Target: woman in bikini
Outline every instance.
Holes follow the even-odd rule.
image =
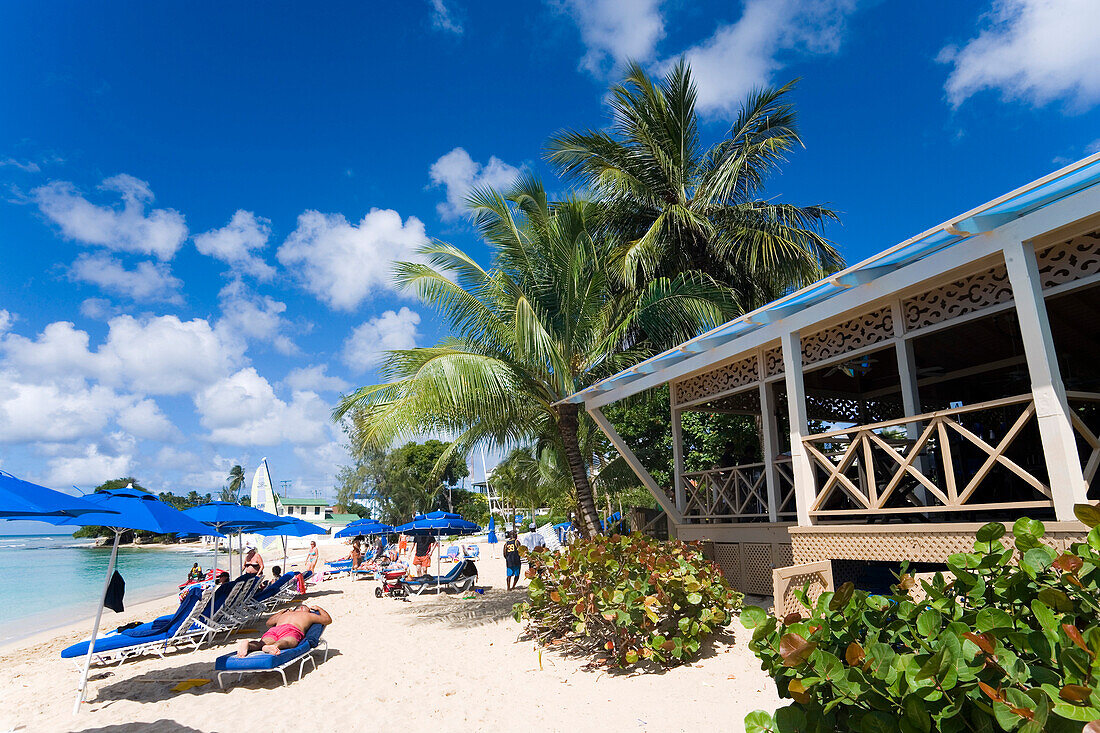
[[[311,573],[314,572],[318,561],[318,551],[315,541],[310,541],[310,549],[307,557],[306,566],[306,570]]]
[[[270,654],[277,654],[282,650],[293,648],[300,643],[311,626],[316,623],[327,625],[331,623],[332,619],[328,612],[317,606],[312,607],[304,604],[273,614],[267,621],[268,631],[258,640],[241,640],[238,645],[237,657],[246,657],[250,652],[261,651]]]

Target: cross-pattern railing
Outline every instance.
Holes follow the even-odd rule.
[[[809,510],[811,517],[1035,508],[1052,506],[1051,491],[1045,481],[1046,471],[1038,435],[1033,397],[1029,394],[808,436],[803,442],[815,473],[815,496]],[[1100,440],[1075,413],[1072,425],[1092,451],[1083,468],[1090,484],[1100,464]],[[1073,400],[1100,399],[1091,393],[1069,393]],[[917,438],[898,439],[908,426],[915,428]]]
[[[759,462],[682,474],[682,481],[685,497],[683,515],[692,519],[725,522],[752,521],[767,521],[770,517],[767,486],[767,463]],[[777,519],[781,521],[792,520],[795,516],[793,477],[790,456],[778,458],[773,464],[777,481]]]

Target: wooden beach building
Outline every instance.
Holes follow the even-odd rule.
[[[775,594],[777,611],[789,607],[791,584],[822,588],[899,561],[942,564],[950,553],[971,549],[976,529],[989,520],[1010,523],[1023,515],[1043,520],[1055,546],[1083,539],[1086,529],[1074,517],[1073,504],[1100,499],[1096,480],[1100,449],[1100,157],[1087,158],[945,222],[808,287],[784,297],[573,395],[569,401],[582,403],[664,509],[672,531],[681,539],[713,541],[716,557],[736,587],[754,594]],[[659,486],[601,412],[602,407],[661,385],[669,385],[674,469],[673,486]],[[755,417],[760,441],[757,461],[686,473],[680,417],[690,411],[735,413]]]

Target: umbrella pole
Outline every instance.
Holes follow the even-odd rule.
[[[211,579],[213,590],[210,597],[207,624],[212,631],[214,627],[213,623],[215,595],[217,588],[217,580],[218,576],[217,565],[218,549],[220,538],[215,536],[214,541],[214,555],[211,575]],[[213,642],[213,631],[209,639]],[[220,527],[214,526],[215,530],[220,531]]]
[[[283,549],[283,561],[281,569],[284,573],[287,571],[286,563],[287,565],[287,535],[281,536]]]
[[[437,532],[437,541],[436,545],[437,559],[437,596],[441,593],[440,577],[440,565],[441,553],[440,534],[438,529]]]
[[[104,584],[96,614],[91,637],[76,700],[73,711],[74,716],[78,714],[86,692],[86,685],[92,657],[104,606],[105,596],[114,570],[121,531],[115,528],[115,536]]]

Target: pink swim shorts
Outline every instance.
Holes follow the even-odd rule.
[[[274,643],[285,637],[289,637],[293,639],[295,643],[301,642],[304,636],[300,629],[290,624],[280,624],[267,631],[263,636],[262,640],[266,641],[270,638]]]

